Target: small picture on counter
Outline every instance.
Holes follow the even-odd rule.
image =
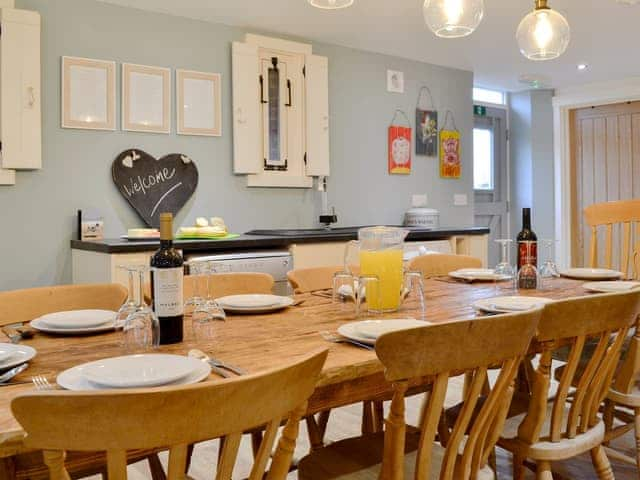
[[[177,133],[183,135],[221,136],[221,74],[191,71],[177,69],[176,73],[177,93]]]
[[[62,60],[62,69],[61,93],[62,113],[61,124],[63,128],[89,129],[100,130],[115,130],[115,62],[64,56]],[[33,97],[33,90],[26,93]],[[32,97],[28,102],[35,101]]]
[[[417,128],[416,139],[416,155],[437,156],[437,138],[438,134],[437,111],[429,110],[416,109],[416,124]]]
[[[411,127],[391,125],[388,132],[388,168],[390,174],[411,174],[411,157],[412,143],[411,141],[412,131]]]
[[[169,133],[171,125],[171,69],[123,63],[122,68],[122,129],[128,131],[160,133]]]
[[[442,178],[450,178],[455,179],[460,178],[461,174],[460,140],[460,133],[456,130],[440,130],[440,174]]]

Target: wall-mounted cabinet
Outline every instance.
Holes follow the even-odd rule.
[[[312,186],[314,176],[329,176],[329,159],[328,63],[327,58],[313,55],[311,45],[256,35],[248,34],[243,42],[234,42],[232,46],[233,106],[234,173],[248,175],[248,186],[307,188]]]
[[[42,167],[41,152],[41,88],[40,55],[40,16],[37,12],[7,8],[1,8],[0,13],[0,119],[1,165],[2,169],[38,169]],[[0,179],[11,175],[3,172]]]

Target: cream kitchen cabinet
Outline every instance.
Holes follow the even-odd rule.
[[[0,121],[1,167],[5,169],[40,169],[42,165],[41,154],[41,78],[40,55],[40,15],[36,12],[11,8],[0,8]],[[12,174],[0,171],[0,183],[4,177],[11,180]]]

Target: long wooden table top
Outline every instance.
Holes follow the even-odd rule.
[[[221,322],[214,339],[209,343],[196,342],[185,324],[185,342],[178,344],[160,347],[158,351],[165,353],[186,354],[191,348],[198,348],[215,357],[241,367],[252,373],[284,365],[318,349],[329,348],[329,355],[316,390],[310,401],[310,412],[352,403],[389,391],[383,376],[383,369],[374,352],[347,344],[332,344],[321,337],[320,331],[335,331],[342,323],[357,320],[353,314],[332,303],[327,291],[297,296],[304,300],[303,304],[276,313],[260,315],[230,315],[226,322]],[[121,331],[88,336],[56,336],[37,333],[34,338],[21,342],[38,350],[28,369],[12,381],[29,381],[33,375],[45,375],[52,383],[58,373],[73,366],[94,360],[126,354],[121,344]],[[478,299],[517,294],[503,283],[467,284],[444,279],[430,279],[425,282],[427,312],[425,320],[434,324],[473,318],[479,315],[471,306]],[[13,455],[23,450],[22,441],[23,431],[10,412],[11,399],[34,388],[28,384],[0,387],[0,457]],[[521,295],[546,297],[557,299],[587,295],[580,281],[565,279],[553,279],[551,289],[520,292]],[[379,318],[403,318],[416,316],[415,305],[408,304],[394,314],[380,316]],[[220,381],[213,373],[209,380]],[[8,340],[0,332],[0,342]]]

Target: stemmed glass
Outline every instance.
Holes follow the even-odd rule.
[[[543,239],[542,242],[545,252],[545,256],[546,260],[540,270],[541,277],[546,278],[556,278],[560,276],[557,266],[553,258],[553,247],[555,243],[555,239]]]
[[[419,319],[425,320],[426,316],[426,307],[424,283],[424,277],[421,271],[405,271],[404,276],[403,289],[401,299],[401,304],[405,305],[408,310],[415,312],[416,308],[419,310]],[[401,310],[403,309],[401,305]]]
[[[135,278],[134,275],[143,266],[135,265],[119,265],[117,268],[127,271],[128,277],[128,294],[127,299],[120,308],[117,313],[115,327],[119,328],[123,326],[128,316],[136,311],[138,307],[138,304],[135,298],[134,283]]]
[[[495,274],[507,276],[511,278],[515,277],[516,273],[515,267],[511,264],[510,253],[510,246],[514,241],[510,239],[496,239],[495,241],[500,244],[501,248],[501,261],[496,266],[494,270]]]
[[[202,262],[200,274],[205,278],[206,292],[205,297],[198,303],[196,304],[192,314],[192,325],[194,336],[197,341],[205,341],[212,340],[219,325],[226,320],[226,314],[223,309],[211,295],[211,288],[210,282],[214,281],[215,274],[225,271],[230,271],[223,266],[217,265],[212,262]]]
[[[149,271],[151,267],[141,266],[136,268],[139,274],[138,304],[137,309],[126,318],[123,327],[124,345],[126,350],[133,352],[140,351],[145,351],[158,346],[160,338],[160,327],[158,318],[152,308],[146,304],[144,297],[145,274]]]
[[[533,255],[532,257],[533,248],[537,242],[534,241],[523,241],[518,243],[524,244],[525,250],[525,256],[523,265],[520,268],[517,275],[517,287],[524,290],[531,289],[537,289],[541,284],[541,279],[537,268],[533,261]]]
[[[192,294],[185,302],[185,316],[190,317],[198,306],[202,304],[205,300],[205,298],[200,292],[202,283],[206,287],[208,286],[207,279],[208,267],[207,262],[199,261],[184,262],[189,268],[189,274],[193,279],[193,285]]]

